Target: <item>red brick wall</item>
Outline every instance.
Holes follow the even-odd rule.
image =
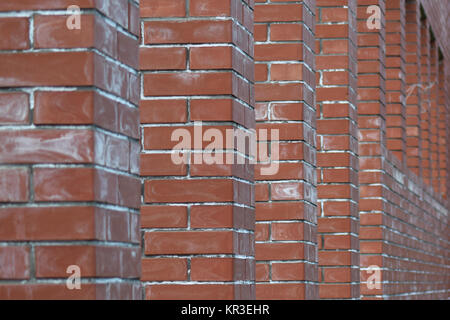
[[[450,44],[448,40],[449,39],[450,21],[448,17],[450,14],[450,8],[445,1],[435,0],[421,0],[420,2],[424,9],[427,16],[429,22],[432,28],[436,38],[436,40],[444,56],[448,59],[450,56]]]
[[[448,234],[449,94],[450,55],[445,16],[450,7],[433,0],[187,0],[51,1],[4,1],[0,1],[0,299],[447,299],[450,288]],[[241,133],[256,137],[258,150],[269,150],[267,154],[218,143],[213,156],[224,163],[208,164],[203,160],[211,156],[210,144],[226,137]],[[190,135],[193,149],[183,150],[184,162],[177,164],[171,158],[180,128]],[[71,4],[81,7],[81,30],[67,28],[67,9]],[[71,264],[81,267],[81,290],[70,290],[65,286]],[[369,29],[370,5],[380,9],[380,28]],[[271,174],[261,174],[269,162],[279,169]]]
[[[137,47],[138,27],[137,2],[121,0],[113,7],[104,1],[72,1],[0,1],[0,111],[0,164],[0,299],[51,299],[70,298],[93,299],[134,299],[140,297],[139,217],[140,195],[138,153],[139,149]],[[70,5],[79,5],[82,9],[80,29],[69,30],[66,26],[65,10]],[[66,290],[67,269],[71,264],[81,267],[81,290]]]
[[[386,86],[388,91],[388,125],[393,124],[391,114],[396,113],[401,116],[406,108],[407,120],[408,149],[406,156],[408,165],[415,171],[424,173],[420,178],[406,168],[401,147],[393,153],[386,153],[382,143],[377,153],[371,152],[369,157],[364,157],[360,147],[360,217],[361,221],[360,234],[361,256],[361,293],[364,298],[375,299],[445,299],[448,295],[448,262],[445,244],[447,238],[448,226],[446,203],[429,185],[436,184],[432,175],[433,151],[432,124],[436,106],[433,103],[433,90],[428,89],[432,84],[432,71],[430,67],[437,63],[437,56],[428,49],[433,46],[428,40],[422,43],[422,56],[419,56],[419,26],[419,4],[412,1],[407,1],[406,48],[406,80],[401,76],[397,78],[397,85],[388,81]],[[388,45],[387,50],[387,66],[401,66],[402,48],[390,47],[391,34],[403,35],[402,22],[403,1],[389,2],[387,18]],[[373,273],[369,272],[369,266],[378,266],[380,270],[379,288],[369,288],[366,281]],[[395,105],[390,106],[389,88],[400,90],[400,97]],[[379,126],[379,136],[383,131],[383,98],[379,104],[381,108],[378,120],[370,122]],[[373,62],[378,65],[379,70],[383,70],[383,56],[378,55]],[[384,93],[384,83],[380,81],[376,92],[380,95]],[[426,28],[421,34],[421,42],[430,37]],[[360,138],[363,137],[363,126],[360,122]],[[359,81],[362,81],[361,68],[359,68]],[[388,67],[388,79],[393,75]],[[376,42],[371,42],[368,46],[374,46]],[[406,86],[406,93],[402,90]]]

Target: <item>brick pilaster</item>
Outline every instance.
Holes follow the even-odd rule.
[[[407,165],[416,175],[421,176],[420,161],[421,150],[420,127],[420,112],[421,108],[420,101],[420,69],[420,46],[421,42],[420,37],[420,13],[419,2],[416,0],[407,0],[406,3],[406,76],[406,115],[407,155]]]
[[[420,30],[421,34],[421,54],[420,58],[421,62],[420,83],[419,87],[421,92],[420,94],[421,98],[420,103],[420,141],[421,146],[420,159],[421,175],[426,184],[431,184],[431,165],[430,132],[431,99],[431,91],[433,84],[431,83],[430,62],[430,33],[429,24],[426,18],[424,16],[421,20]]]
[[[439,157],[438,145],[439,125],[439,111],[438,106],[439,84],[438,80],[439,66],[439,56],[437,44],[434,38],[432,39],[430,53],[430,127],[430,158],[431,180],[431,184],[436,193],[440,194]]]
[[[358,15],[358,117],[359,139],[359,159],[360,169],[359,173],[360,203],[359,209],[360,219],[360,228],[359,237],[360,241],[361,295],[365,298],[377,298],[382,294],[381,283],[384,279],[378,279],[369,286],[367,282],[368,277],[375,272],[379,272],[382,277],[383,261],[383,245],[385,241],[383,234],[383,224],[387,199],[385,171],[385,162],[388,155],[386,136],[386,49],[386,2],[382,0],[375,0],[369,1],[359,0]],[[368,16],[367,11],[368,6],[376,6],[379,10],[378,28],[369,29],[367,23]],[[402,108],[400,103],[400,113],[397,117],[401,117]],[[396,37],[401,37],[401,29]],[[401,83],[397,90],[401,89]],[[400,63],[401,68],[401,61],[395,61]]]
[[[406,93],[405,72],[406,36],[405,27],[406,21],[405,0],[394,0],[392,1],[385,1],[386,7],[386,126],[387,148],[402,161],[406,161],[406,108],[405,101]]]
[[[0,11],[10,17],[0,17],[1,30],[11,30],[13,36],[1,36],[0,57],[0,105],[8,110],[0,115],[0,165],[1,189],[9,191],[6,197],[0,191],[0,299],[140,299],[139,216],[140,198],[139,157],[139,86],[137,69],[138,27],[138,5],[135,1],[121,0],[116,2],[116,8],[109,7],[105,1],[73,1],[69,4],[80,6],[79,24],[70,29],[70,16],[65,14],[67,2],[44,1],[1,2]],[[77,266],[80,272],[81,288],[71,290],[66,285],[67,278],[72,275]]]
[[[142,41],[140,51],[140,68],[142,72],[141,122],[142,134],[141,175],[144,180],[144,189],[141,226],[143,231],[143,265],[142,280],[145,286],[147,299],[254,299],[254,199],[253,168],[247,151],[230,146],[234,139],[232,135],[239,131],[247,133],[254,129],[253,50],[253,1],[243,0],[212,1],[208,0],[173,1],[141,0]],[[189,134],[187,143],[191,145],[184,152],[186,161],[179,163],[172,161],[172,150],[182,138],[176,134],[177,128]],[[206,160],[208,153],[205,149],[213,140],[218,143],[212,164]],[[238,163],[244,157],[245,164]],[[231,131],[231,141],[227,131]]]
[[[446,71],[446,64],[444,59],[439,60],[438,95],[437,101],[439,110],[439,138],[438,142],[439,158],[439,166],[440,188],[441,194],[445,199],[449,199],[447,193],[449,189],[450,177],[448,173],[449,157],[449,147],[448,140],[450,132],[448,125],[448,122],[450,118],[448,103],[449,96],[446,89],[449,82],[448,77],[448,65]]]
[[[358,238],[359,226],[358,203],[358,147],[356,98],[357,100],[357,45],[356,14],[357,4],[355,0],[333,2],[317,1],[317,34],[316,38],[317,84],[317,103],[318,195],[318,230],[320,298],[337,298],[346,299],[359,298],[359,247]]]
[[[257,276],[256,295],[257,299],[314,299],[318,298],[317,281],[316,205],[315,146],[315,95],[314,28],[315,0],[311,1],[291,1],[284,3],[277,1],[257,1],[255,9],[256,112],[257,128],[275,130],[279,131],[279,142],[270,142],[261,137],[259,144],[271,144],[271,159],[279,164],[278,172],[272,175],[262,175],[258,173],[260,166],[256,167],[255,175],[256,185],[256,272]],[[279,161],[274,158],[276,148],[279,153]],[[260,158],[263,167],[265,158]]]

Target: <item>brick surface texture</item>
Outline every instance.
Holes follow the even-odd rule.
[[[0,0],[0,299],[249,300],[372,299],[448,299],[450,291],[449,231],[449,100],[450,48],[448,32],[450,5],[442,0],[102,0],[14,1]],[[74,275],[73,267],[79,267],[81,288],[71,290],[67,280]]]

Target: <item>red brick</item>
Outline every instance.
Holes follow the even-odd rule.
[[[350,298],[352,297],[351,289],[351,285],[349,284],[323,284],[322,286],[321,284],[319,291],[319,295],[321,299],[328,299],[337,298],[341,299]]]
[[[272,240],[303,240],[304,238],[303,230],[304,226],[302,223],[273,223],[272,226]]]
[[[298,219],[302,219],[304,218],[302,206],[293,202],[273,202],[269,203],[258,203],[256,209],[258,211],[257,220],[260,221],[281,220]]]
[[[45,9],[49,10],[51,9],[55,10],[56,9],[65,10],[74,3],[69,0],[60,0],[56,1],[52,0],[44,0],[37,3],[32,0],[26,0],[19,2],[9,2],[1,3],[0,7],[0,11],[12,11],[35,10],[41,10]],[[94,8],[94,0],[79,0],[75,3],[81,8],[86,9],[90,8]]]
[[[94,147],[93,132],[89,130],[26,130],[4,131],[0,132],[0,158],[3,163],[15,163],[19,162],[24,163],[89,163],[93,161],[94,155]]]
[[[29,173],[28,169],[24,168],[0,168],[0,202],[28,202],[29,198]]]
[[[327,282],[351,282],[351,269],[349,268],[327,268],[325,269],[324,270],[324,280]]]
[[[0,20],[0,50],[15,50],[26,49],[30,47],[29,38],[29,23],[28,18],[5,18],[1,17]]]
[[[231,41],[232,37],[232,29],[230,21],[188,21],[184,22],[164,21],[154,21],[150,22],[144,22],[144,34],[145,44],[164,44],[187,43],[227,43]]]
[[[322,8],[321,11],[322,15],[321,16],[322,19],[321,22],[342,22],[347,21],[348,17],[348,9],[344,8]]]
[[[142,100],[140,107],[140,117],[141,123],[164,123],[187,122],[187,104],[185,99],[181,99],[179,100]]]
[[[255,22],[271,22],[294,21],[301,21],[303,17],[303,9],[302,5],[294,4],[273,4],[267,5],[257,5],[255,8]]]
[[[261,44],[255,45],[255,58],[259,61],[276,61],[303,60],[303,56],[302,45],[294,43],[282,44]]]
[[[185,4],[185,0],[173,0],[169,1],[165,0],[143,0],[140,4],[140,16],[143,17],[184,17],[186,13],[185,8],[186,8]]]
[[[67,16],[43,15],[35,15],[34,20],[34,44],[36,48],[76,48],[93,47],[95,39],[94,25],[95,15],[80,15],[81,29],[68,29],[66,25],[67,23]]]
[[[352,253],[348,252],[337,252],[319,251],[319,265],[324,266],[338,265],[347,266],[351,265],[350,254]]]
[[[66,206],[62,207],[44,207],[22,208],[4,208],[0,209],[0,240],[18,241],[71,240],[75,239],[80,240],[90,240],[95,239],[98,232],[102,227],[100,214],[95,212],[94,207],[75,207]],[[16,227],[17,224],[22,224],[21,228]],[[109,219],[114,214],[109,213]],[[98,225],[96,228],[96,216]]]
[[[157,47],[147,48],[140,48],[140,70],[178,70],[186,68],[186,48],[171,48]]]
[[[281,83],[279,84],[272,83],[268,84],[257,84],[255,90],[255,98],[259,101],[278,101],[295,100],[302,99],[303,95],[303,89],[302,85],[294,83]]]
[[[28,94],[20,92],[2,92],[0,95],[0,124],[25,124],[29,122],[29,98]]]
[[[190,16],[209,17],[216,17],[223,16],[228,17],[231,13],[231,1],[213,0],[191,0],[190,3],[189,12]]]
[[[35,105],[34,122],[37,124],[89,124],[93,123],[94,117],[94,97],[93,92],[89,91],[52,92],[39,91],[35,93]]]
[[[264,24],[255,24],[254,29],[254,40],[260,42],[262,42],[267,41],[268,33],[268,26]]]
[[[144,74],[144,95],[149,96],[168,96],[205,95],[224,95],[232,93],[232,73],[169,73],[167,74]]]
[[[39,278],[67,278],[67,268],[71,265],[76,265],[80,267],[80,273],[86,277],[109,277],[116,276],[126,278],[132,278],[137,276],[140,271],[137,263],[139,258],[136,248],[107,247],[81,246],[39,246],[35,248],[36,262],[36,276]],[[122,259],[129,263],[121,264],[112,264],[109,259],[104,259],[107,257],[114,259]]]
[[[230,69],[232,66],[232,47],[202,47],[194,48],[196,47],[190,49],[190,67],[192,70],[207,69]]]
[[[233,207],[229,206],[213,206],[209,205],[207,206],[192,206],[191,209],[190,216],[191,228],[232,228],[234,223],[233,218]]]
[[[273,284],[259,284],[256,289],[256,299],[259,300],[301,300],[305,298],[305,284],[301,283],[275,283]]]
[[[303,66],[300,64],[272,64],[271,69],[271,80],[286,81],[299,81],[303,80],[302,71]]]
[[[271,115],[273,120],[303,120],[303,105],[299,103],[276,103],[272,104],[272,113]]]
[[[37,53],[6,53],[0,54],[0,59],[2,63],[0,66],[0,85],[4,87],[43,86],[81,86],[92,85],[94,76],[93,67],[93,63],[94,55],[89,52],[41,52]]]
[[[0,280],[15,280],[30,279],[30,251],[29,247],[21,246],[10,246],[8,247],[0,247],[0,261],[2,261],[2,266],[0,269]]]
[[[183,300],[187,297],[196,300],[232,300],[234,296],[234,285],[218,284],[197,284],[191,285],[159,284],[146,287],[146,299],[153,300]]]
[[[207,180],[160,180],[146,181],[145,186],[145,201],[150,202],[213,202],[211,201],[222,202],[231,201],[233,197],[233,184],[231,180],[209,179]],[[190,189],[189,193],[185,192]]]
[[[171,158],[171,154],[141,154],[141,170],[140,172],[142,176],[181,176],[186,175],[187,171],[187,164],[174,164]]]
[[[171,258],[153,258],[151,259],[142,259],[142,273],[141,280],[146,281],[178,281],[187,280],[187,259]]]
[[[190,102],[190,116],[191,120],[199,121],[234,121],[245,125],[248,120],[248,114],[247,109],[240,104],[230,99],[192,99]]]
[[[303,28],[301,24],[294,23],[288,24],[283,24],[271,24],[270,29],[270,36],[272,41],[299,41],[303,40]]]
[[[265,281],[269,281],[270,274],[269,269],[269,265],[267,264],[263,264],[259,263],[257,264],[256,265],[256,281],[260,282]]]
[[[187,227],[187,211],[186,207],[178,206],[143,206],[141,209],[141,228],[183,228]]]
[[[258,241],[268,241],[270,237],[270,224],[260,224],[260,223],[255,226],[255,240]]]
[[[233,253],[233,241],[232,232],[225,231],[221,232],[199,231],[200,232],[189,231],[185,232],[151,232],[145,234],[145,254],[220,254]]]
[[[260,260],[299,260],[304,259],[304,247],[303,243],[255,243],[255,259]]]
[[[291,280],[296,281],[305,279],[305,265],[302,263],[272,263],[272,274],[273,280],[283,281],[287,281]]]
[[[227,258],[222,258],[218,259],[212,258],[193,258],[191,261],[191,281],[232,281],[234,277],[233,268],[233,259]]]
[[[34,177],[33,177],[35,197],[35,201],[92,201],[95,199],[94,180],[94,170],[89,168],[70,168],[64,169],[42,168],[36,168],[34,171]]]

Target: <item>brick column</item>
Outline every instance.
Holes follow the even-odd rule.
[[[140,50],[140,67],[142,71],[141,123],[142,133],[141,175],[144,179],[144,189],[142,213],[143,246],[142,275],[147,299],[254,299],[254,205],[253,164],[238,164],[234,159],[245,157],[246,152],[226,145],[222,138],[229,138],[225,130],[248,132],[254,128],[253,57],[253,1],[241,0],[170,0],[143,0],[141,4],[142,43]],[[172,137],[176,129],[184,129],[190,136],[186,142],[196,149],[196,155],[188,150],[184,153],[188,162],[177,164],[171,158],[172,150],[181,140],[181,136]],[[224,145],[216,148],[220,155],[225,147],[231,155],[231,162],[225,155],[212,164],[207,164],[202,151],[213,138]],[[206,135],[207,129],[215,129],[211,138]],[[202,121],[202,128],[194,122]]]
[[[384,0],[358,0],[358,112],[359,142],[359,162],[360,220],[361,224],[359,236],[360,242],[361,296],[373,298],[381,295],[383,290],[370,287],[367,283],[368,278],[375,270],[368,271],[369,267],[376,266],[381,269],[383,265],[382,251],[384,242],[383,231],[383,221],[387,205],[386,200],[387,191],[385,185],[387,183],[385,175],[385,160],[388,156],[386,144],[386,80],[385,61],[386,57],[385,48],[386,25],[385,21],[386,9]],[[377,6],[380,11],[379,28],[369,29],[366,22],[368,18],[367,7],[372,5]],[[382,280],[381,278],[376,284],[378,286]],[[402,89],[400,84],[396,90]],[[401,117],[401,103],[400,105],[400,119]],[[401,31],[397,34],[400,38]]]
[[[0,18],[0,62],[0,210],[0,299],[140,299],[139,215],[140,199],[139,166],[138,162],[139,134],[137,55],[138,15],[137,2],[124,0],[116,1],[113,8],[107,1],[73,1],[52,1],[0,2],[0,12],[4,12],[9,16]],[[70,5],[81,6],[80,29],[68,29],[68,16],[61,13]],[[72,265],[80,267],[81,289],[68,290],[66,283]]]
[[[432,39],[430,55],[430,125],[430,157],[431,179],[431,183],[436,193],[440,193],[439,172],[439,158],[438,145],[439,123],[438,97],[439,91],[438,75],[439,69],[439,58],[438,49],[436,41]]]
[[[420,165],[422,172],[421,176],[426,184],[431,184],[431,167],[430,163],[431,158],[430,145],[430,120],[431,106],[430,102],[432,85],[430,77],[430,34],[429,25],[427,19],[424,17],[421,21],[420,31],[421,29],[421,67],[420,96],[421,94],[420,107],[420,136],[421,142]]]
[[[444,76],[444,80],[442,81],[443,87],[441,87],[441,91],[440,98],[443,104],[446,108],[443,113],[447,115],[446,126],[446,135],[447,139],[445,145],[446,143],[446,149],[444,153],[446,157],[445,165],[443,171],[441,168],[441,173],[443,174],[444,180],[445,185],[446,183],[445,193],[443,193],[444,197],[448,200],[449,198],[447,193],[450,189],[450,175],[448,171],[450,167],[450,146],[448,143],[450,136],[450,129],[448,124],[450,123],[450,95],[446,89],[450,84],[450,64],[448,61],[444,63],[443,60],[441,69],[445,69],[442,73]]]
[[[448,172],[449,158],[449,148],[448,139],[450,131],[448,126],[450,115],[449,116],[450,111],[448,105],[448,94],[446,89],[448,84],[448,81],[446,77],[445,63],[443,59],[439,61],[438,90],[438,95],[437,100],[439,112],[439,138],[438,142],[439,158],[439,170],[440,192],[444,199],[448,199],[447,191],[449,190],[449,176]]]
[[[406,0],[406,82],[407,86],[406,91],[406,112],[407,156],[407,165],[416,175],[421,176],[420,161],[421,148],[420,129],[420,70],[420,13],[419,2],[416,0]]]
[[[346,299],[359,298],[359,251],[358,234],[359,228],[358,205],[358,150],[356,96],[357,84],[356,76],[357,66],[356,0],[347,1],[318,1],[317,16],[316,58],[317,66],[317,121],[318,208],[318,226],[320,298],[335,298]]]
[[[405,96],[406,92],[405,75],[405,52],[406,40],[405,25],[406,21],[405,0],[394,0],[392,1],[385,1],[386,9],[386,127],[387,147],[396,157],[402,161],[406,161],[406,115]]]
[[[256,188],[256,273],[257,277],[256,299],[314,299],[318,298],[317,281],[316,208],[315,143],[315,134],[314,24],[315,0],[311,1],[291,1],[287,4],[276,1],[257,1],[255,9],[255,38],[256,82],[256,116],[258,129],[279,130],[279,143],[260,137],[259,145],[270,145],[272,161],[276,160],[274,151],[279,150],[278,171],[271,175],[260,175],[260,170],[265,164],[258,165],[255,172]]]

